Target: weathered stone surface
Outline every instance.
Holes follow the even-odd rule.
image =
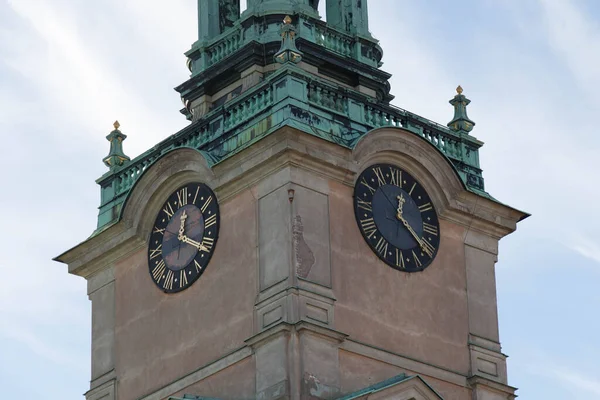
[[[250,192],[244,192],[234,199],[221,205],[221,230],[214,255],[206,271],[199,281],[178,295],[166,295],[154,286],[148,272],[146,252],[142,251],[116,265],[116,366],[119,376],[119,399],[134,399],[153,391],[207,364],[244,345],[244,340],[252,334],[253,306],[256,284],[256,215],[254,199]]]
[[[99,329],[93,331],[92,340],[100,354],[93,353],[96,375],[110,368],[109,341],[104,330],[110,324],[109,299],[114,300],[114,375],[90,392],[89,398],[117,388],[119,400],[139,399],[158,400],[185,393],[226,399],[333,398],[402,373],[418,374],[446,399],[471,400],[473,384],[479,400],[493,392],[510,399],[511,388],[506,385],[505,363],[498,344],[494,270],[498,238],[513,230],[519,216],[517,211],[466,192],[447,161],[437,153],[431,154],[416,135],[398,129],[380,130],[366,136],[353,152],[285,127],[210,171],[199,153],[192,150],[175,150],[148,169],[134,188],[120,222],[62,256],[74,272],[88,277],[92,307],[103,308],[96,313]],[[437,258],[423,273],[406,274],[392,269],[380,262],[361,237],[354,215],[352,197],[354,180],[364,167],[376,162],[393,162],[410,171],[428,189],[441,220],[441,245]],[[148,272],[146,242],[152,221],[166,195],[183,183],[194,180],[206,181],[216,193],[221,205],[221,230],[213,259],[202,278],[188,289],[176,295],[166,295],[154,286]],[[229,386],[230,377],[240,377],[240,382]]]
[[[176,397],[182,397],[186,394],[191,394],[209,397],[218,392],[220,399],[253,400],[255,391],[255,363],[253,358],[249,357],[217,373],[206,378],[199,382],[189,386],[173,395]],[[168,396],[163,399],[168,399]]]

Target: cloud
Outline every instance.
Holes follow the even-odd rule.
[[[48,344],[47,339],[43,340],[29,329],[18,325],[12,322],[9,327],[4,327],[0,332],[0,336],[3,336],[5,340],[13,341],[22,344],[38,356],[48,360],[57,365],[68,367],[72,369],[78,369],[87,364],[87,360],[79,355],[72,354],[73,348],[56,348],[55,346]]]
[[[117,69],[124,67],[110,59],[110,54],[103,54],[99,49],[121,55],[133,48],[158,58],[167,50],[167,44],[157,39],[160,35],[156,29],[147,29],[160,23],[165,27],[165,21],[160,21],[155,13],[150,17],[146,16],[151,22],[144,27],[149,31],[157,33],[138,36],[115,28],[107,18],[98,22],[105,24],[86,31],[84,24],[91,17],[87,14],[80,15],[60,2],[52,2],[29,0],[10,0],[9,4],[13,12],[26,21],[36,36],[29,41],[34,43],[38,51],[30,52],[26,47],[4,59],[5,63],[24,76],[39,92],[47,106],[42,112],[52,113],[52,120],[62,120],[65,125],[80,128],[56,130],[66,140],[80,139],[85,136],[97,144],[108,148],[103,138],[110,130],[112,122],[117,118],[122,120],[124,128],[143,136],[143,141],[139,136],[125,144],[131,154],[135,155],[145,150],[150,142],[156,142],[172,133],[173,120],[178,119],[183,126],[186,120],[177,114],[177,108],[170,113],[173,118],[159,118],[154,111],[146,106],[149,102],[125,79],[128,75]],[[108,49],[102,39],[126,34],[132,34],[133,46],[130,41],[121,41],[122,48]],[[160,69],[163,60],[149,65],[148,70]],[[7,41],[19,36],[19,31],[3,37]],[[182,71],[185,59],[181,53],[188,48],[183,48],[180,52]],[[104,38],[93,35],[99,31],[105,31]],[[128,71],[132,75],[144,75],[142,71]],[[153,38],[162,47],[158,48],[150,43]],[[177,102],[177,93],[171,92],[173,99]],[[155,8],[143,6],[141,10]],[[164,57],[172,62],[173,57]],[[123,62],[127,63],[128,59],[123,57]],[[170,20],[171,27],[176,22]],[[104,15],[99,9],[98,15]],[[87,10],[91,15],[94,10]],[[131,21],[144,20],[140,18]]]
[[[588,237],[584,237],[578,234],[574,235],[576,239],[570,246],[571,249],[577,252],[583,256],[592,260],[600,264],[600,246],[597,241],[589,239]]]
[[[600,87],[600,71],[597,67],[600,63],[600,28],[595,20],[589,18],[589,14],[586,15],[583,4],[577,1],[538,0],[541,9],[549,43],[559,56],[560,60],[566,64],[576,78],[582,90],[588,94],[590,98],[597,102],[598,98],[597,88]]]
[[[577,397],[574,399],[588,399],[589,395],[584,397],[582,391],[591,394],[600,396],[600,379],[591,377],[576,370],[558,366],[546,363],[543,364],[529,365],[528,369],[532,374],[554,379],[558,381],[573,393],[581,394],[581,397]]]

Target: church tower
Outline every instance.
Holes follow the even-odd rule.
[[[97,228],[87,240],[56,258],[72,273],[86,278],[92,307],[92,368],[87,400],[220,399],[224,400],[329,399],[514,399],[516,389],[507,384],[506,357],[500,349],[494,268],[500,239],[513,231],[526,214],[497,201],[486,192],[477,150],[484,144],[471,135],[475,123],[467,117],[468,100],[460,87],[451,101],[455,117],[445,126],[391,105],[389,74],[380,69],[383,51],[369,31],[367,0],[326,0],[327,16],[319,16],[318,0],[247,0],[247,9],[241,13],[239,0],[199,0],[199,37],[187,54],[191,78],[176,88],[184,102],[182,113],[191,124],[132,160],[124,154],[125,135],[117,122],[109,136],[108,172],[97,180],[102,194]]]

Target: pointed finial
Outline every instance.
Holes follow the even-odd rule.
[[[123,149],[123,142],[127,136],[122,133],[119,129],[121,124],[116,120],[113,124],[114,130],[105,137],[110,143],[110,148],[109,155],[104,158],[103,161],[105,165],[109,167],[111,171],[121,166],[130,161],[130,158],[124,154]]]
[[[463,89],[460,85],[456,88],[457,96],[456,94],[452,100],[450,100],[450,104],[454,106],[454,118],[448,123],[448,127],[452,130],[457,132],[461,131],[465,133],[471,132],[475,124],[476,123],[468,118],[467,113],[467,107],[470,103],[470,100],[466,98],[463,94]]]
[[[296,33],[296,29],[294,25],[292,25],[292,19],[288,14],[284,19],[281,28],[281,32],[282,42],[280,50],[274,56],[276,62],[283,64],[288,63],[286,62],[299,63],[302,59],[302,53],[297,48],[295,43]]]

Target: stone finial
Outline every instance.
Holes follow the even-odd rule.
[[[463,95],[463,88],[459,85],[456,89],[457,94],[453,99],[449,101],[454,108],[454,117],[447,125],[451,130],[459,132],[460,131],[467,133],[473,130],[475,122],[469,119],[467,115],[467,106],[472,102]]]
[[[119,129],[121,124],[116,120],[113,124],[114,130],[105,137],[110,143],[110,150],[108,155],[103,160],[106,166],[113,170],[125,164],[130,161],[130,158],[124,154],[123,150],[123,146],[122,142],[128,137],[122,133]]]
[[[302,59],[302,53],[297,48],[295,43],[296,33],[296,28],[292,23],[292,19],[288,14],[284,19],[281,28],[281,32],[282,42],[280,50],[274,56],[276,62],[283,64],[288,62],[299,63]]]

